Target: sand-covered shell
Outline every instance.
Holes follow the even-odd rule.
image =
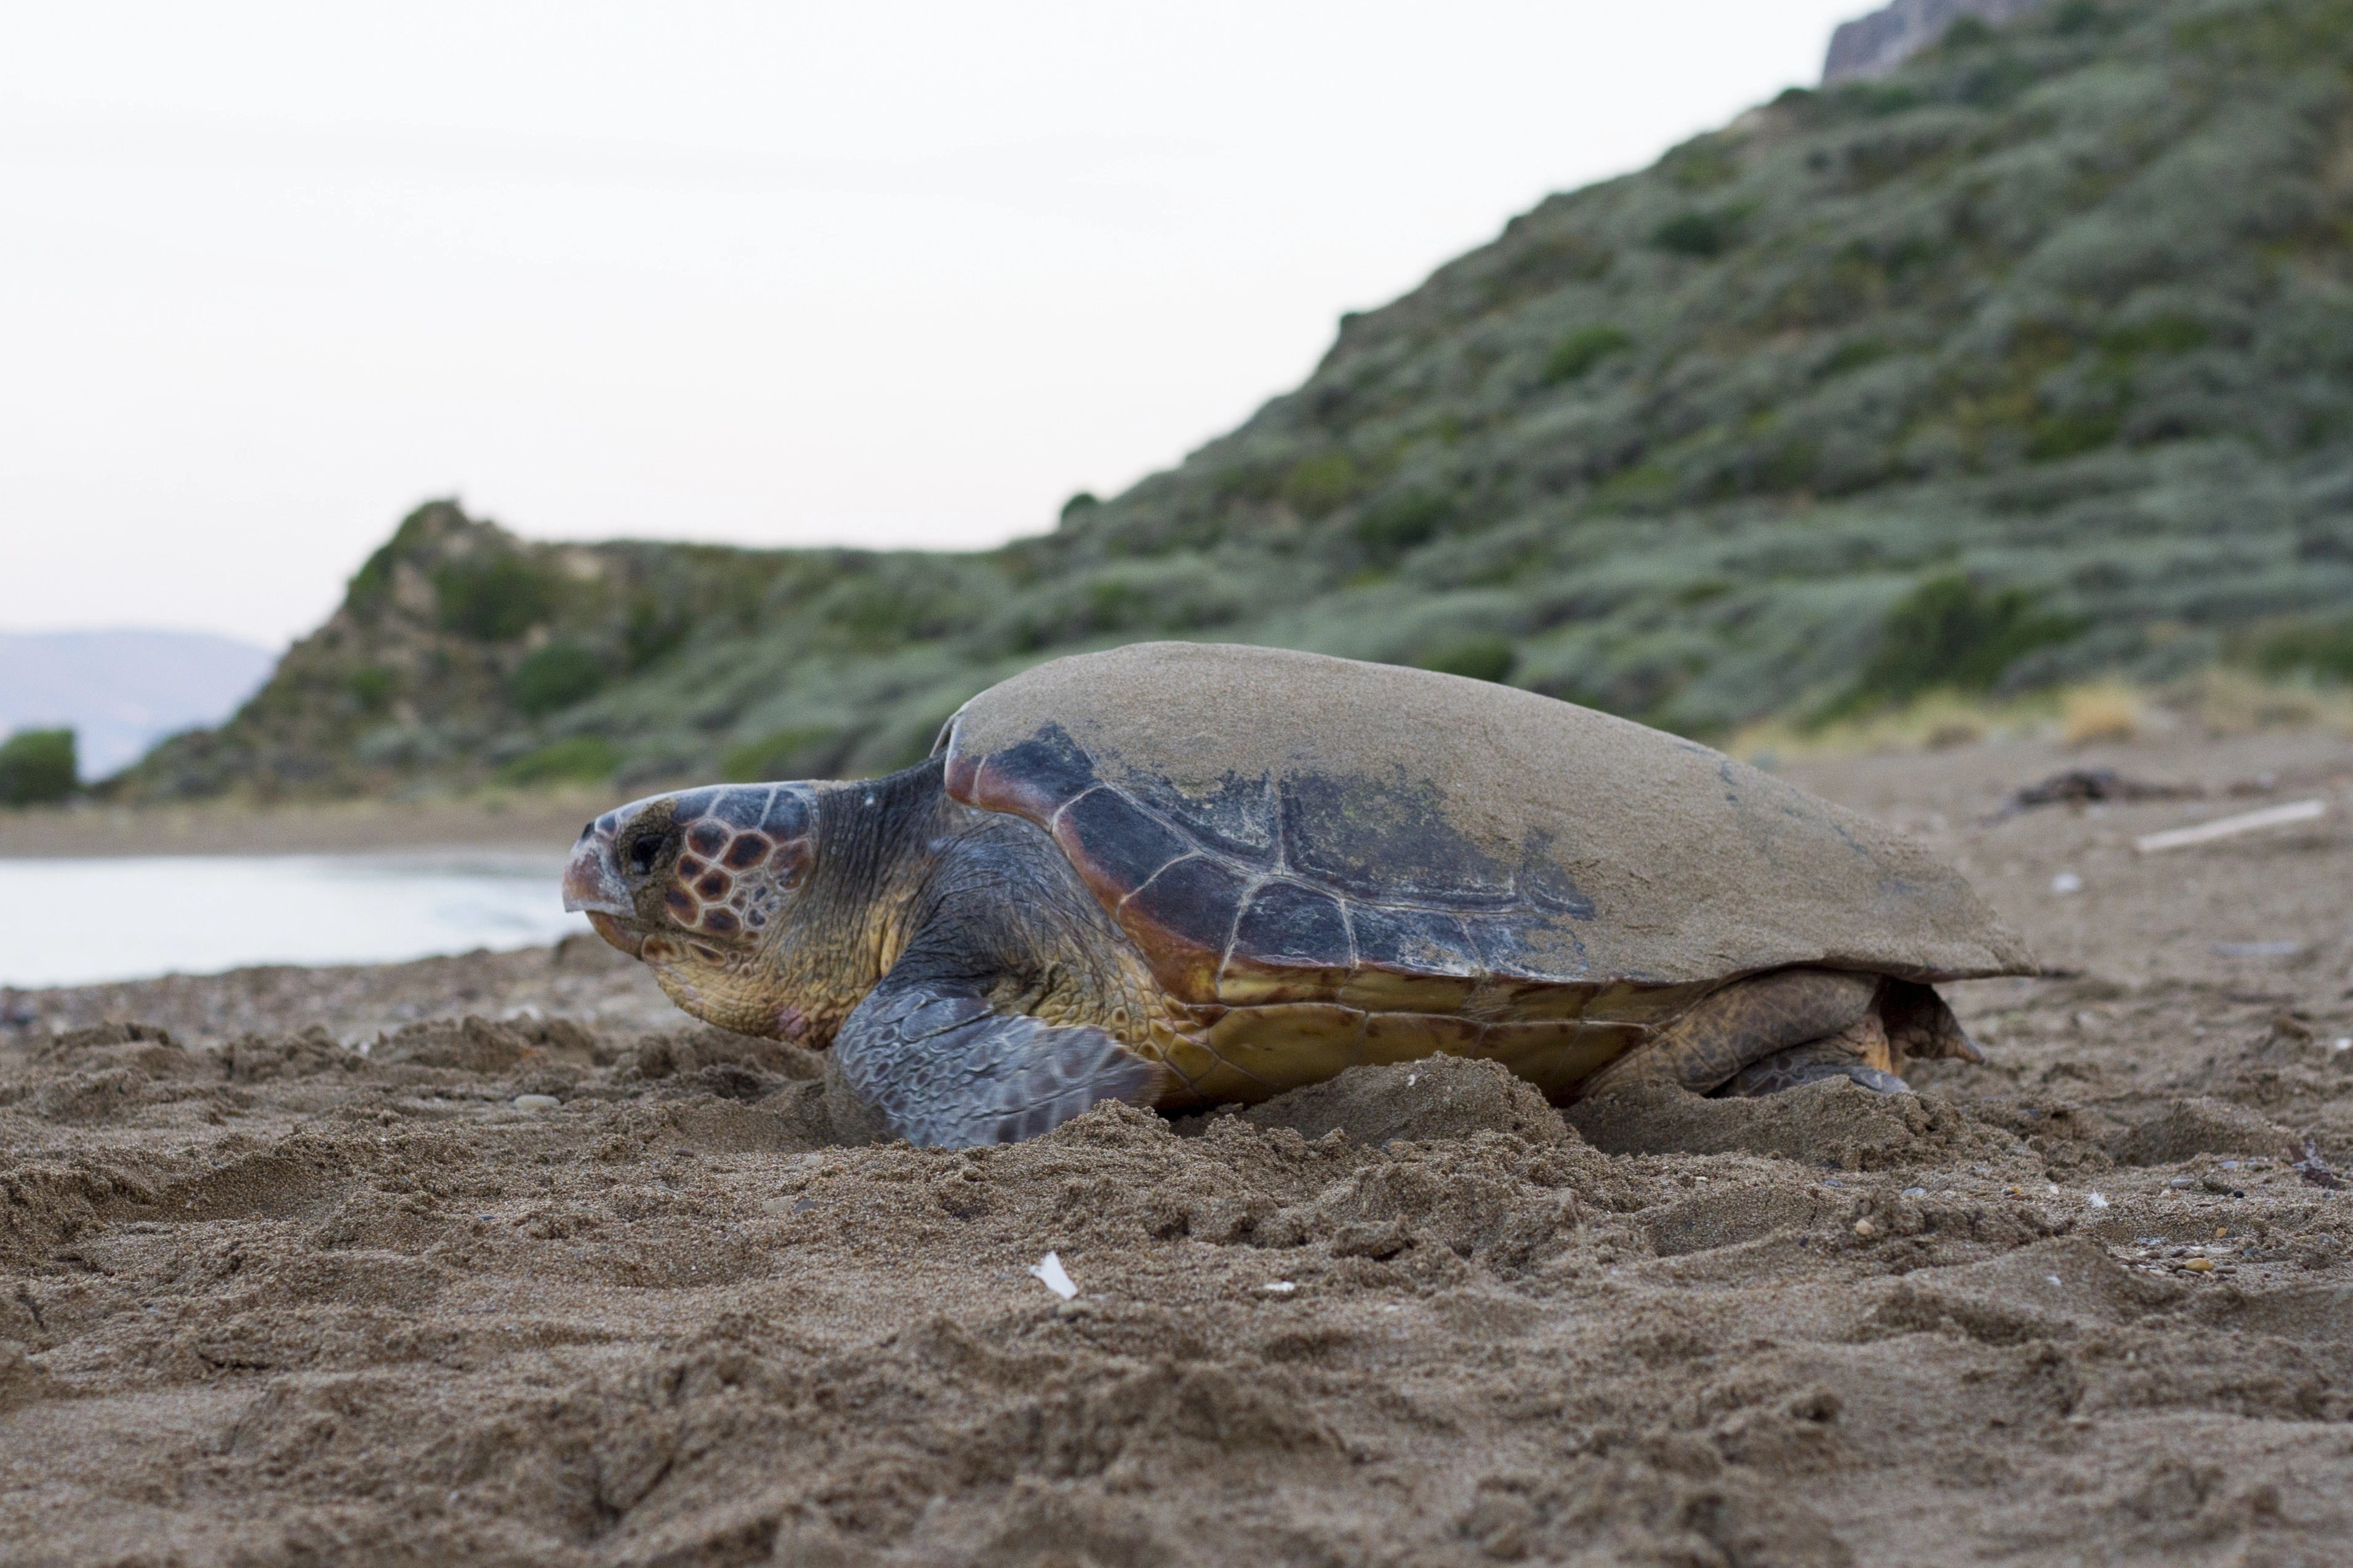
[[[1926,982],[2032,971],[2027,950],[1957,874],[1905,837],[1701,744],[1532,692],[1432,672],[1250,647],[1158,642],[1043,663],[975,697],[943,731],[947,790],[967,805],[1023,816],[1046,829],[1178,1001],[1234,1006],[1325,1000],[1356,1008],[1542,1016],[1584,1014],[1610,993],[1704,990],[1737,975],[1798,963],[1866,970]]]

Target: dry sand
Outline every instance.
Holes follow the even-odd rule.
[[[2072,754],[2023,746],[1810,765],[1793,777],[1927,837],[2031,936],[2055,974],[1953,988],[1992,1065],[1918,1069],[1916,1099],[1825,1085],[1761,1102],[1665,1102],[1556,1113],[1482,1063],[1372,1069],[1252,1112],[1175,1123],[1125,1110],[1095,1113],[1029,1145],[968,1154],[835,1146],[816,1058],[686,1026],[634,970],[594,946],[359,971],[284,970],[0,998],[0,1563],[2337,1563],[2353,1531],[2353,1199],[2322,1166],[2352,1162],[2353,745],[2293,737]],[[2211,788],[2214,798],[1984,817],[2010,786],[2087,762]],[[2260,804],[2327,800],[2320,821],[2144,858],[2131,837]],[[1065,1305],[1025,1271],[1052,1248],[1082,1291]]]

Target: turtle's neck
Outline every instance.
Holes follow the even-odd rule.
[[[825,788],[816,796],[816,860],[802,896],[794,939],[803,973],[825,972],[844,988],[850,1006],[887,972],[904,945],[903,914],[910,900],[930,872],[953,828],[947,819],[965,811],[945,795],[942,764],[936,758],[872,780],[842,782]]]

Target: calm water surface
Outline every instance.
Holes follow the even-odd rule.
[[[30,987],[210,972],[252,964],[384,963],[483,948],[510,949],[545,943],[587,928],[585,918],[561,910],[561,856],[482,852],[266,857],[170,857],[77,859],[0,859],[0,984]]]

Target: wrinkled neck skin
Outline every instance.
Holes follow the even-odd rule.
[[[818,1049],[828,1046],[848,1015],[897,961],[906,943],[908,913],[936,863],[977,815],[945,796],[939,765],[930,763],[880,779],[818,785],[813,857],[806,879],[759,943],[724,964],[655,963],[655,978],[673,1002],[694,1016],[734,1032],[786,1038]]]

